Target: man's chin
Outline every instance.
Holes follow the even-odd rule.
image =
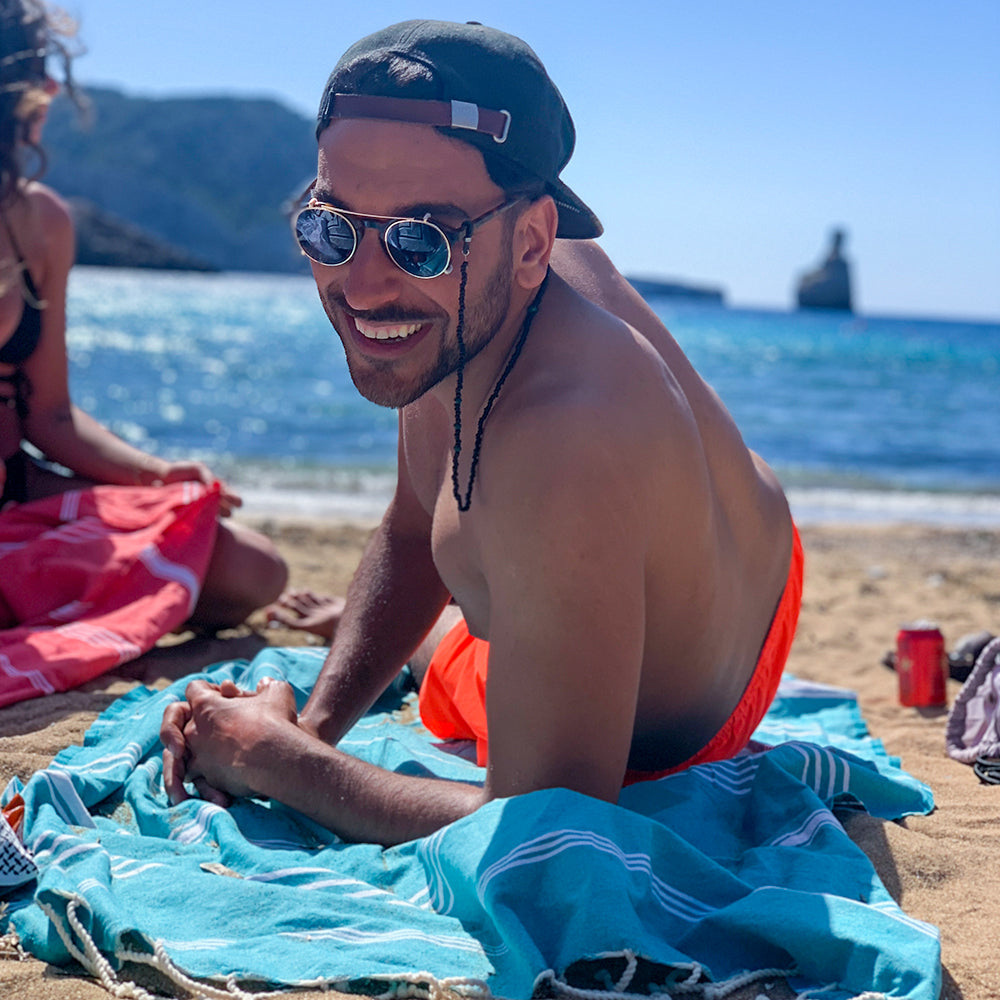
[[[388,408],[399,409],[413,402],[425,393],[429,387],[419,386],[402,386],[395,382],[391,383],[384,377],[361,376],[351,372],[352,380],[359,394],[372,403]]]
[[[348,368],[353,382],[358,392],[369,401],[388,408],[399,409],[416,401],[458,368],[458,358],[447,354],[439,359],[434,367],[419,373],[411,373],[411,378],[402,378],[399,371],[366,364],[356,358],[348,358]]]
[[[371,391],[366,388],[362,388],[355,383],[360,395],[373,404],[383,407],[393,409],[399,409],[414,401],[416,397],[412,398],[396,395],[391,395],[376,391]]]

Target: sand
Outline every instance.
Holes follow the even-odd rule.
[[[803,528],[807,567],[803,612],[789,667],[798,676],[855,689],[870,729],[909,770],[933,788],[938,806],[931,815],[893,823],[862,817],[849,830],[872,859],[888,889],[908,913],[941,928],[945,998],[971,1000],[1000,999],[1000,923],[990,909],[1000,896],[1000,787],[981,785],[969,768],[946,757],[944,741],[946,710],[903,709],[898,702],[896,676],[879,661],[894,644],[899,623],[927,617],[938,621],[949,647],[961,636],[985,628],[1000,634],[1000,531],[934,529],[915,526],[873,527],[816,526]],[[0,709],[0,787],[15,773],[25,780],[62,748],[78,741],[99,712],[141,679],[150,684],[171,671],[169,656],[139,669],[107,676],[79,690]],[[343,591],[356,563],[368,529],[359,525],[316,525],[281,521],[255,524],[273,535],[291,564],[293,585]],[[34,961],[0,960],[0,998],[24,1000],[106,1000],[108,994],[90,979]],[[249,655],[262,644],[291,645],[310,641],[304,634],[281,629],[261,631],[262,617],[255,617],[250,628],[229,635],[202,654]],[[951,702],[961,686],[952,680],[948,693]],[[752,1000],[760,990],[745,993]]]

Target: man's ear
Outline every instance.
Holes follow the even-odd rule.
[[[558,215],[555,203],[551,196],[545,194],[528,205],[517,219],[513,239],[514,279],[523,288],[531,290],[540,285],[546,273],[558,225]]]

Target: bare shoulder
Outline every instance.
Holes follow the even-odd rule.
[[[752,523],[758,513],[767,528],[781,530],[788,518],[786,500],[773,471],[748,449],[728,410],[715,392],[705,383],[661,320],[621,274],[604,252],[592,241],[557,241],[552,256],[552,266],[565,283],[581,297],[629,325],[662,363],[660,371],[673,392],[661,398],[676,419],[684,411],[694,419],[698,446],[708,466],[712,493],[723,519],[740,533],[760,538]],[[629,393],[629,398],[643,398],[640,393]],[[675,431],[677,424],[672,421],[669,426]],[[657,366],[647,366],[651,373]]]
[[[555,271],[573,287],[590,300],[601,303],[613,311],[611,300],[617,298],[624,280],[607,255],[595,242],[587,240],[556,240],[550,260]]]
[[[679,510],[678,525],[704,507],[709,483],[700,431],[684,393],[663,359],[640,333],[581,296],[558,288],[548,303],[549,315],[539,314],[541,336],[526,355],[524,377],[505,400],[487,434],[482,463],[484,497],[503,496],[502,507],[527,523],[564,522],[572,514],[579,530],[589,522],[596,524],[632,519],[634,523],[653,523],[655,513],[668,506]]]
[[[537,423],[538,442],[569,436],[585,442],[619,438],[619,449],[633,440],[640,449],[679,438],[680,444],[696,444],[690,401],[669,362],[642,331],[565,281],[556,279],[550,288],[536,320],[537,331],[524,354],[527,370],[513,412],[514,421]]]
[[[65,274],[71,266],[75,252],[75,232],[71,213],[67,204],[54,190],[39,182],[29,182],[23,190],[24,197],[17,204],[22,206],[19,229],[23,237],[23,250],[36,273],[43,277],[50,274],[56,276]]]
[[[37,221],[47,226],[53,226],[63,227],[72,232],[73,225],[72,216],[66,201],[51,188],[39,182],[30,182],[25,186],[24,193],[29,210]]]

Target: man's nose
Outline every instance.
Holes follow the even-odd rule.
[[[380,234],[376,230],[365,227],[361,229],[354,255],[346,266],[349,271],[343,286],[343,293],[349,306],[359,311],[370,310],[395,299],[398,295],[404,275],[389,257]]]

